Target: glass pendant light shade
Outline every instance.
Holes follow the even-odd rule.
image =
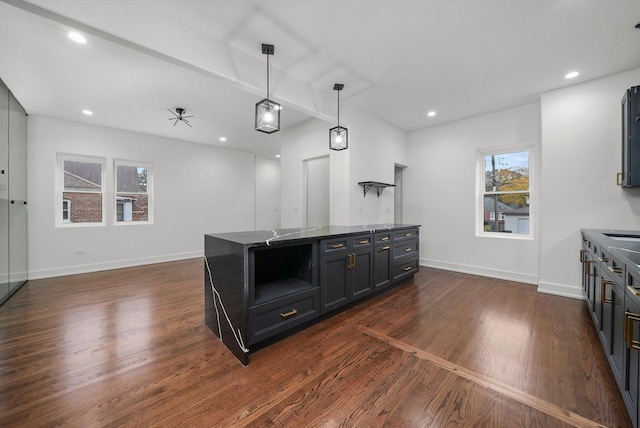
[[[345,85],[336,83],[333,88],[334,90],[338,91],[338,125],[330,129],[330,140],[329,149],[337,151],[344,150],[348,148],[348,129],[340,125],[340,99],[339,95],[344,86]]]
[[[348,129],[341,126],[337,126],[330,129],[330,149],[338,151],[343,150],[348,148]]]
[[[280,104],[266,98],[255,105],[255,130],[266,133],[272,133],[278,131],[280,128]]]
[[[280,130],[280,117],[281,105],[269,99],[269,56],[274,54],[274,45],[262,44],[262,53],[267,55],[267,97],[256,104],[255,109],[255,130],[269,134]]]

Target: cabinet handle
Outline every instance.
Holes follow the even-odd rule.
[[[362,240],[358,243],[361,244],[368,244],[369,242],[369,241],[367,238],[366,240]]]
[[[412,236],[412,233],[405,233],[405,237],[408,237]]]
[[[605,257],[600,257],[598,258],[600,262],[608,263],[609,261],[609,259]]]
[[[407,247],[406,249],[405,247],[405,252],[411,252],[412,250],[412,248],[411,247]]]
[[[280,314],[283,319],[285,319],[292,316],[296,315],[298,312],[295,308],[290,311],[285,313],[282,313]]]
[[[583,249],[581,250],[580,251],[579,258],[581,263],[585,263],[586,261],[585,256],[586,252],[587,251]]]
[[[381,241],[388,241],[389,239],[389,237],[387,236],[385,236],[381,238]]]
[[[338,244],[332,244],[331,247],[332,249],[336,249],[343,248],[344,246],[343,242]]]
[[[380,251],[383,251],[391,249],[389,248],[391,247],[387,245],[382,247],[381,247]]]
[[[622,184],[622,178],[623,174],[622,172],[618,172],[616,175],[616,185],[621,186]]]
[[[640,342],[633,339],[633,321],[640,321],[640,315],[630,312],[626,311],[625,314],[624,335],[626,346],[630,349],[640,350]]]
[[[355,269],[356,267],[356,254],[354,253],[351,254],[352,260],[352,268]]]
[[[405,268],[404,266],[404,271],[410,271],[412,268],[412,266],[406,266]]]
[[[622,269],[609,266],[608,269],[613,273],[618,274],[622,274]]]
[[[613,282],[609,280],[607,280],[603,278],[602,280],[601,278],[601,302],[603,303],[610,304],[612,303],[612,299],[606,298],[606,285],[609,284],[613,284]]]
[[[587,267],[587,276],[594,277],[597,275],[591,273],[591,264],[594,262],[590,260],[587,260],[583,263],[586,263]]]

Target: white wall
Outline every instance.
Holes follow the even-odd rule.
[[[281,180],[280,165],[281,161],[257,157],[256,162],[256,230],[271,229],[276,229],[280,228],[281,216],[280,207],[281,203],[280,184]]]
[[[408,165],[404,177],[404,222],[421,224],[420,263],[426,266],[537,284],[539,271],[539,230],[535,232],[534,239],[520,239],[476,236],[476,176],[477,149],[530,145],[534,146],[533,161],[534,174],[539,171],[540,123],[540,104],[535,103],[409,133]],[[532,213],[535,218],[539,211],[536,207],[539,197],[534,192],[532,200]],[[532,178],[540,177],[539,173]]]
[[[199,256],[203,253],[203,235],[207,233],[246,230],[252,230],[255,225],[256,162],[253,154],[95,126],[31,115],[29,119],[28,140],[29,250],[30,279],[106,269]],[[113,158],[153,163],[154,185],[154,223],[150,225],[113,225],[113,212],[107,210],[107,226],[55,228],[56,168],[56,152],[107,157],[107,199],[113,194]],[[75,255],[77,249],[85,250],[83,255]]]
[[[621,170],[621,113],[620,101],[626,88],[640,84],[640,68],[628,72],[546,93],[541,95],[542,119],[542,196],[540,225],[543,231],[541,246],[541,268],[539,290],[556,294],[579,296],[581,275],[578,254],[581,245],[580,228],[607,228],[640,230],[640,189],[623,189],[616,185],[616,173]]]
[[[393,184],[395,180],[395,164],[408,165],[408,133],[393,126],[367,113],[354,108],[345,108],[345,118],[349,131],[350,171],[349,181],[342,184],[347,186],[350,203],[350,225],[385,223],[394,223],[394,191],[393,187],[386,188],[378,199],[375,189],[371,189],[365,197],[363,193],[363,188],[356,183],[364,181],[374,181]],[[421,168],[419,163],[411,161],[411,165]]]

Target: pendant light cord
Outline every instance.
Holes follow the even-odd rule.
[[[270,101],[269,96],[269,60],[269,54],[267,54],[267,86],[266,84],[267,90],[267,100]]]

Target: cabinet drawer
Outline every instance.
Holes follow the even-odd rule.
[[[260,305],[255,306],[248,308],[248,339],[249,345],[254,344],[262,340],[287,330],[295,326],[319,316],[319,288],[315,288],[310,290]]]
[[[324,254],[329,254],[341,252],[346,252],[349,246],[349,242],[351,237],[343,237],[327,240],[321,241],[321,252]]]
[[[351,248],[358,248],[363,247],[372,246],[374,238],[374,234],[367,234],[365,235],[351,236],[350,238],[350,242],[352,246]]]
[[[390,243],[392,239],[392,234],[389,230],[389,232],[376,232],[375,235],[375,244],[383,244]]]
[[[405,278],[411,276],[417,272],[419,268],[418,265],[418,259],[416,258],[411,260],[404,261],[400,263],[395,263],[393,270],[393,282],[396,282]]]
[[[394,242],[401,241],[399,240],[404,240],[418,238],[419,236],[419,229],[417,228],[412,228],[410,229],[406,229],[398,230],[393,232],[393,238]]]
[[[401,260],[415,257],[418,253],[419,243],[419,239],[409,239],[411,240],[406,240],[393,244],[393,261],[396,262]]]

